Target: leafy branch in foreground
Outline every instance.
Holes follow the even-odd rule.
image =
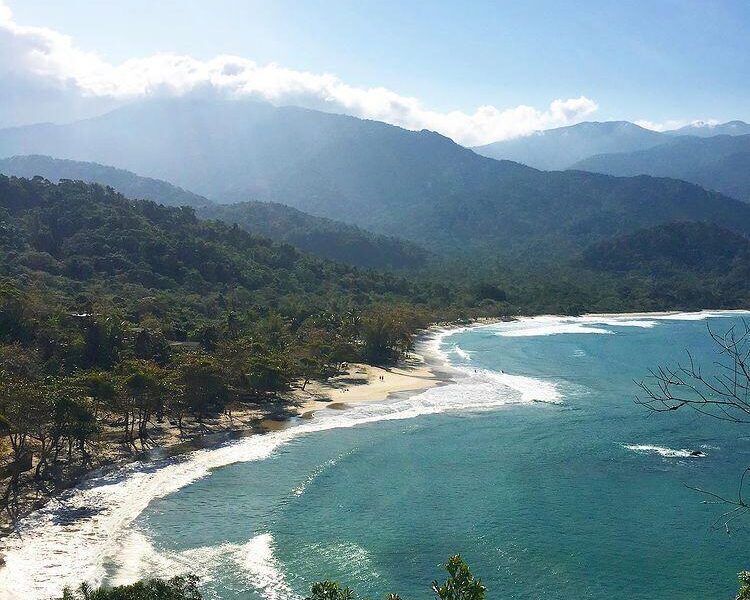
[[[445,582],[441,584],[437,581],[432,582],[431,588],[438,600],[484,600],[486,596],[486,589],[479,579],[475,578],[466,563],[460,555],[454,555],[448,559],[444,566],[448,573],[448,577]],[[310,595],[306,600],[353,600],[355,594],[349,587],[341,587],[337,582],[329,581],[313,583]],[[387,600],[402,600],[398,594],[390,593],[385,596]]]
[[[66,588],[63,592],[62,600],[202,600],[202,596],[197,586],[199,577],[192,575],[186,576],[177,576],[167,580],[155,578],[139,581],[133,584],[113,587],[101,587],[93,589],[87,584],[82,584],[76,591]]]
[[[66,587],[60,600],[202,600],[202,596],[198,588],[198,578],[192,575],[174,577],[167,580],[153,578],[122,586],[91,588],[86,582],[74,591]],[[444,583],[433,582],[432,589],[439,600],[485,600],[486,588],[471,573],[468,566],[459,554],[449,558],[445,567],[449,575]],[[350,588],[341,586],[338,582],[326,580],[313,583],[307,600],[354,600],[355,594]],[[386,600],[402,600],[398,594],[390,593],[385,596]]]

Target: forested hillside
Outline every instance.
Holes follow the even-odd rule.
[[[236,224],[250,232],[268,237],[276,241],[288,243],[302,250],[327,259],[367,268],[392,269],[413,269],[426,266],[430,253],[416,245],[399,239],[370,233],[358,227],[311,215],[279,203],[257,202],[243,202],[229,205],[216,204],[199,209],[197,213],[200,217],[220,220],[229,224]]]
[[[371,231],[408,239],[436,253],[492,259],[499,256],[530,262],[575,254],[579,248],[606,237],[628,233],[646,226],[680,220],[709,221],[742,233],[750,232],[750,207],[687,183],[647,177],[617,178],[581,172],[543,172],[512,162],[486,159],[438,134],[427,131],[414,132],[378,122],[296,108],[281,108],[250,101],[206,101],[182,98],[137,103],[97,118],[62,126],[44,125],[0,131],[0,154],[39,152],[114,165],[171,181],[221,202],[252,199],[278,201],[312,214],[354,224]]]
[[[219,222],[198,219],[192,209],[167,207],[148,201],[132,201],[106,187],[70,181],[53,184],[39,177],[32,180],[0,176],[0,431],[12,440],[13,463],[0,476],[20,477],[34,450],[34,481],[62,482],[71,469],[94,465],[101,431],[116,428],[133,448],[147,448],[152,431],[166,419],[182,428],[185,419],[201,420],[237,406],[254,407],[264,413],[288,410],[279,396],[296,381],[323,378],[337,372],[344,362],[394,363],[411,348],[415,332],[432,321],[478,314],[474,299],[457,286],[451,289],[438,282],[366,271],[306,255],[291,247]],[[484,311],[499,311],[485,300]]]
[[[719,135],[712,137],[676,137],[668,142],[652,148],[635,152],[597,155],[579,162],[572,168],[621,176],[629,176],[643,174],[655,176],[676,178],[695,183],[707,189],[718,191],[731,197],[750,202],[750,135]]]
[[[40,176],[51,181],[56,182],[62,179],[77,180],[109,186],[126,196],[132,198],[151,200],[160,204],[171,206],[187,206],[198,207],[212,204],[207,198],[180,188],[164,181],[140,176],[128,171],[95,163],[59,159],[40,155],[27,155],[0,159],[0,174],[29,178]]]
[[[653,290],[652,295],[694,307],[742,308],[750,305],[750,242],[748,238],[712,224],[688,222],[681,222],[652,227],[594,244],[585,250],[581,264],[583,268],[631,281],[650,282]]]

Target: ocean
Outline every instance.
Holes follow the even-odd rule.
[[[47,598],[85,578],[96,583],[120,584],[144,576],[196,572],[207,598],[302,599],[314,580],[334,579],[373,599],[394,591],[406,598],[431,598],[430,582],[445,577],[440,566],[450,554],[460,553],[488,588],[488,598],[583,600],[604,598],[705,600],[734,597],[737,572],[750,568],[748,520],[738,517],[727,531],[720,516],[726,509],[692,487],[736,497],[740,475],[750,463],[750,426],[721,422],[688,410],[654,415],[635,402],[639,382],[657,365],[685,362],[687,351],[710,372],[717,355],[706,330],[722,331],[741,323],[741,314],[704,312],[700,314],[545,317],[440,332],[424,343],[424,350],[439,354],[452,366],[453,382],[426,391],[340,411],[326,411],[281,431],[244,438],[185,456],[131,465],[91,480],[23,522],[22,537],[5,540],[6,567],[0,571],[0,595],[10,598]]]

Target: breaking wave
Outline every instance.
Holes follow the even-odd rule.
[[[273,555],[273,539],[265,533],[241,545],[225,545],[168,553],[155,551],[146,534],[133,530],[133,523],[154,499],[165,497],[220,468],[234,463],[263,460],[297,437],[324,430],[353,427],[382,421],[407,419],[438,413],[495,410],[506,405],[535,402],[559,403],[562,399],[557,385],[551,381],[463,366],[454,369],[455,381],[402,399],[359,405],[348,411],[320,411],[315,418],[280,431],[240,439],[215,448],[198,450],[181,457],[152,462],[136,462],[109,473],[95,475],[22,521],[17,534],[3,539],[0,548],[6,563],[0,571],[0,598],[32,600],[59,596],[63,586],[74,586],[85,580],[95,585],[102,582],[123,583],[150,573],[176,573],[189,567],[208,582],[216,561],[233,561],[244,568],[249,585],[270,600],[295,598],[284,578],[283,570]],[[612,333],[607,327],[653,327],[659,319],[692,320],[737,313],[702,312],[665,315],[619,315],[574,317],[539,317],[504,323],[479,325],[491,335],[551,335],[555,333]],[[690,450],[646,445],[626,445],[628,450],[670,457],[690,457]],[[442,348],[447,338],[468,328],[437,330],[423,348],[447,359]],[[293,493],[305,493],[305,484]]]
[[[624,444],[623,447],[634,452],[648,454],[655,454],[667,458],[696,458],[705,456],[702,452],[697,453],[694,451],[687,449],[675,449],[653,445],[646,445]]]
[[[295,438],[315,432],[456,411],[463,412],[493,410],[506,405],[536,401],[555,403],[561,400],[554,384],[527,377],[479,369],[457,368],[455,382],[429,389],[406,399],[359,405],[348,411],[320,411],[316,418],[279,431],[246,437],[212,449],[197,450],[185,456],[157,462],[138,462],[127,465],[114,472],[95,476],[28,517],[20,524],[19,533],[3,540],[2,550],[6,564],[0,572],[0,597],[12,599],[40,599],[59,596],[63,586],[75,586],[84,580],[96,585],[106,581],[117,583],[131,581],[150,572],[179,572],[181,565],[211,565],[211,560],[199,559],[189,553],[215,551],[210,548],[169,555],[156,553],[140,534],[132,532],[132,524],[154,499],[165,497],[209,474],[215,469],[236,463],[262,460]],[[261,541],[255,540],[256,546],[221,547],[223,557],[258,556]],[[282,584],[277,581],[262,593],[270,600],[283,597],[270,593]],[[254,581],[270,578],[268,568],[252,575]],[[210,573],[199,573],[205,581],[210,581]],[[111,567],[118,564],[117,573],[112,578]],[[295,493],[305,493],[304,483]],[[253,565],[266,564],[256,560]]]

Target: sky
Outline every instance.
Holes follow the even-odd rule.
[[[46,121],[60,122],[93,115],[127,102],[158,95],[212,93],[235,97],[250,97],[373,118],[414,129],[431,128],[470,146],[588,120],[626,119],[660,130],[696,121],[750,120],[750,35],[750,2],[737,0],[554,1],[550,0],[448,2],[409,0],[0,0],[0,126]]]

